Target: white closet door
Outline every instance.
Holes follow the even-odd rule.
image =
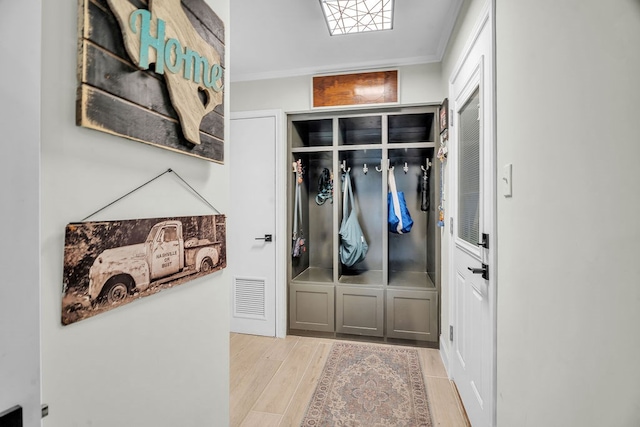
[[[229,140],[231,172],[231,208],[229,213],[227,242],[228,250],[228,267],[232,273],[231,331],[235,332],[269,336],[276,336],[276,164],[277,125],[279,118],[275,115],[258,114],[254,117],[242,117],[232,116]]]

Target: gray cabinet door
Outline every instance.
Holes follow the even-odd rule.
[[[335,305],[334,289],[334,285],[306,284],[300,284],[290,283],[290,328],[297,330],[307,330],[329,332],[334,332],[335,325],[334,310]]]
[[[388,289],[387,290],[386,304],[387,310],[387,337],[406,339],[434,342],[438,342],[438,294],[436,290],[400,289]]]
[[[336,288],[336,332],[340,333],[382,337],[384,334],[384,292],[382,288],[370,288],[343,286],[338,285]]]

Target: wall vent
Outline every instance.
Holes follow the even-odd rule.
[[[234,317],[256,319],[265,319],[265,279],[245,278],[236,277],[234,280],[234,287],[233,291],[234,299]]]

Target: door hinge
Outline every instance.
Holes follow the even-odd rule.
[[[450,109],[449,112],[449,124],[452,128],[454,125],[454,118],[453,109]]]
[[[454,334],[454,330],[453,325],[450,325],[449,330],[449,337],[450,341],[453,341]]]
[[[47,417],[49,414],[49,408],[48,404],[42,404],[41,407],[41,418]]]

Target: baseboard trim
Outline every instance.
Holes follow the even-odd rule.
[[[448,341],[444,339],[442,335],[440,335],[440,355],[448,377],[451,379],[450,368],[450,350]]]

